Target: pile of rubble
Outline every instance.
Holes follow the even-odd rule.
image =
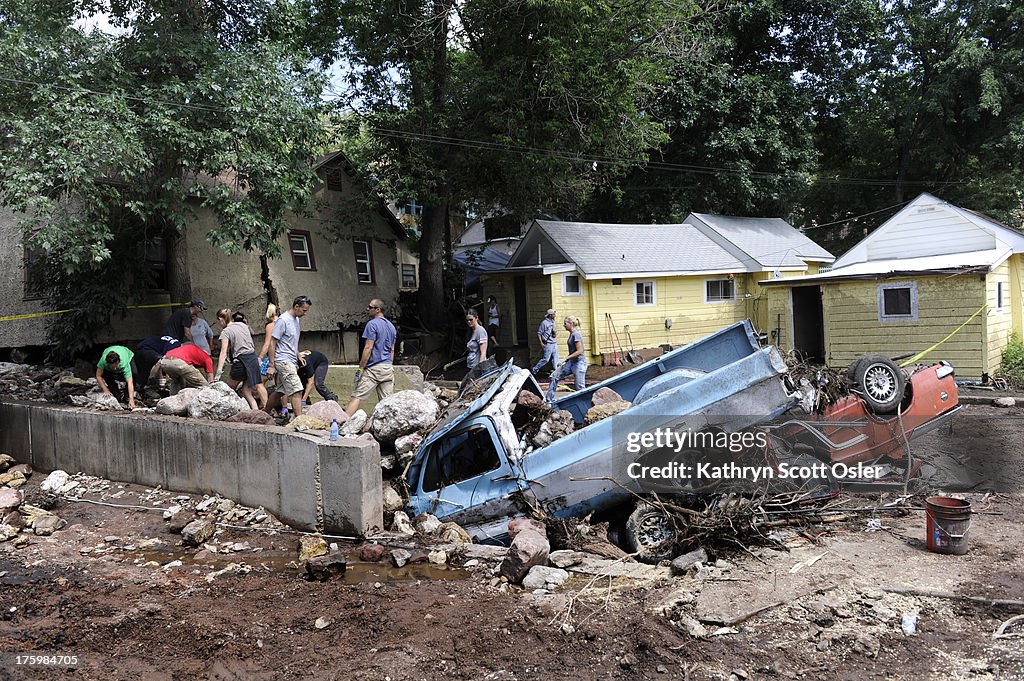
[[[0,453],[0,543],[12,540],[17,547],[29,543],[29,534],[48,536],[65,527],[67,523],[50,510],[56,505],[55,494],[67,483],[66,474],[64,479],[47,480],[42,484],[38,498],[34,497],[27,499],[22,488],[35,471],[27,464],[18,464],[10,455]]]
[[[36,366],[5,362],[0,362],[0,394],[22,401],[43,401],[61,404],[72,404],[72,397],[83,396],[97,387],[95,377],[84,380],[75,376],[73,370],[47,366]]]

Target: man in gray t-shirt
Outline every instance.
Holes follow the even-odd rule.
[[[270,361],[267,371],[267,376],[275,379],[275,392],[280,394],[290,401],[294,415],[298,416],[302,414],[301,395],[303,386],[297,372],[300,335],[300,319],[307,313],[311,306],[311,299],[306,296],[300,296],[294,299],[292,307],[281,315],[275,323],[271,338],[271,345],[269,355]],[[272,410],[277,401],[271,399],[267,404]]]
[[[211,343],[214,336],[210,326],[202,316],[193,317],[193,323],[190,329],[193,343],[208,354],[211,354]]]

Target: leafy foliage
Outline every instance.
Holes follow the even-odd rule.
[[[278,3],[252,2],[227,9],[219,2],[122,2],[110,4],[3,0],[0,4],[0,126],[5,142],[0,161],[0,196],[3,204],[23,215],[24,244],[46,253],[48,305],[56,309],[86,305],[81,312],[51,325],[51,340],[65,353],[87,343],[109,321],[112,309],[140,300],[148,287],[140,267],[146,247],[157,240],[173,245],[201,208],[210,211],[208,239],[227,254],[249,251],[278,256],[277,238],[286,231],[285,214],[307,202],[315,178],[310,162],[321,135],[319,112],[323,77],[308,68],[308,56],[289,44],[271,41],[263,27],[285,20]],[[105,11],[117,31],[112,34],[81,28],[80,18]],[[176,272],[174,295],[188,296],[187,272]],[[68,283],[89,278],[93,292],[87,297]]]
[[[1016,389],[1024,389],[1024,343],[1018,333],[1014,332],[1003,350],[1001,364],[997,375],[1006,379],[1011,386]]]

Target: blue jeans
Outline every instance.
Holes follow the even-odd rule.
[[[558,351],[558,347],[557,343],[548,343],[544,345],[544,352],[543,357],[530,371],[535,375],[550,361],[552,364],[552,371],[557,367],[559,358]]]
[[[585,387],[585,376],[588,366],[585,360],[579,359],[564,363],[559,369],[551,378],[548,390],[546,397],[546,401],[550,402],[554,399],[558,383],[562,379],[574,374],[574,389],[578,391]]]

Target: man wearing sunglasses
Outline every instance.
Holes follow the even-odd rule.
[[[294,417],[302,415],[301,395],[303,390],[303,385],[298,375],[300,331],[300,319],[307,313],[311,306],[311,299],[306,296],[300,296],[294,299],[292,307],[280,315],[274,325],[268,356],[270,360],[267,372],[268,377],[274,379],[274,397],[268,400],[266,411],[271,411],[278,403],[278,395],[290,402]]]
[[[383,314],[383,300],[373,298],[367,306],[367,313],[370,318],[365,327],[362,336],[364,343],[358,370],[355,375],[352,397],[346,407],[346,413],[350,416],[359,409],[360,401],[376,389],[377,399],[381,400],[392,394],[394,385],[393,350],[397,335],[395,327]]]

